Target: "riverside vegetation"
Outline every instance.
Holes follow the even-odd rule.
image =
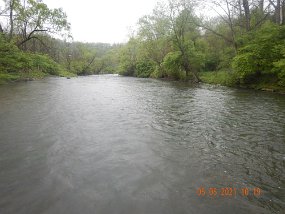
[[[5,6],[0,9],[1,20],[7,19],[7,25],[0,25],[0,82],[41,78],[48,75],[69,76],[110,73],[118,73],[122,75],[149,78],[163,78],[224,85],[238,87],[246,87],[267,90],[285,92],[285,35],[284,18],[285,0],[212,0],[204,2],[193,0],[173,0],[158,3],[151,13],[140,18],[137,23],[136,30],[131,34],[128,42],[124,44],[82,43],[73,41],[70,32],[70,25],[65,14],[62,9],[50,9],[43,1],[27,0],[4,0]],[[211,18],[199,15],[198,11],[211,11],[217,15]],[[60,35],[63,39],[56,39],[55,34]]]

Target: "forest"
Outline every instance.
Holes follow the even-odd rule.
[[[210,0],[206,1],[188,0],[170,0],[166,2],[158,2],[153,11],[140,18],[130,34],[128,42],[119,44],[91,43],[75,42],[71,34],[71,25],[63,8],[52,9],[42,1],[30,0],[4,0],[0,10],[0,83],[10,82],[22,80],[31,80],[51,75],[67,77],[96,74],[117,73],[121,75],[145,78],[159,78],[197,83],[202,82],[237,87],[244,87],[265,90],[285,92],[285,29],[284,24],[285,0]]]

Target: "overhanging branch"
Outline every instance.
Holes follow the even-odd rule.
[[[18,46],[21,46],[25,43],[32,39],[37,39],[42,42],[38,37],[34,36],[32,36],[34,33],[39,32],[47,32],[47,30],[43,29],[35,29],[29,33],[29,35],[25,38],[24,39],[24,40],[19,43]]]
[[[232,44],[234,44],[234,42],[232,40],[221,34],[212,29],[211,28],[204,25],[199,24],[195,22],[194,23],[195,25],[199,27],[203,28],[220,37],[224,39],[226,41]]]

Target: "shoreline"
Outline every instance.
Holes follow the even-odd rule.
[[[74,74],[69,72],[64,72],[58,75],[52,75],[41,72],[35,71],[37,72],[19,73],[20,72],[12,73],[0,73],[0,85],[4,85],[12,83],[33,81],[38,80],[40,80],[49,77],[61,77],[69,79],[78,76]],[[276,84],[267,84],[269,85],[263,84],[264,85],[260,84],[238,85],[234,85],[224,84],[226,83],[222,81],[224,80],[216,81],[218,80],[213,81],[209,81],[211,80],[204,78],[202,74],[201,77],[201,82],[196,84],[206,84],[218,86],[223,86],[231,88],[242,89],[246,89],[251,90],[268,92],[278,94],[285,95],[285,88],[281,87]],[[184,83],[189,81],[176,80],[171,78],[152,78],[154,79],[158,79],[158,80],[170,82],[175,81]],[[206,74],[215,75],[217,74],[213,72],[209,72]],[[100,75],[105,75],[103,74],[97,74]],[[121,76],[125,76],[123,75],[118,75]],[[134,78],[138,78],[140,77],[136,77]],[[85,75],[88,76],[90,75]]]
[[[29,72],[23,72],[5,73],[0,73],[0,85],[4,85],[12,83],[23,82],[38,80],[43,79],[47,77],[62,77],[69,78],[78,76],[74,74],[69,72],[65,71],[60,72],[58,75],[52,75],[38,71],[33,71]]]

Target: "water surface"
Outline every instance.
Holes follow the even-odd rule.
[[[285,205],[285,96],[264,92],[234,89],[204,85],[194,86],[184,83],[103,75],[74,78],[69,80],[64,78],[53,78],[37,81],[0,86],[0,213],[49,214],[59,213],[68,214],[87,213],[109,214],[113,213],[134,214],[235,213],[283,213]],[[238,189],[236,196],[221,196],[219,191],[215,196],[209,196],[208,188],[214,188],[218,191],[226,187]],[[241,188],[249,188],[249,196],[242,196]],[[253,195],[254,187],[262,190],[260,197]],[[197,195],[202,187],[207,191],[205,196]]]

